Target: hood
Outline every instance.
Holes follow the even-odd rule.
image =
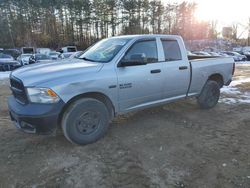
[[[14,61],[14,59],[12,58],[0,58],[0,60],[1,62],[6,61]]]
[[[0,64],[20,64],[18,61],[9,59],[0,59]]]
[[[23,81],[24,86],[34,86],[57,79],[68,77],[70,77],[81,74],[82,75],[92,72],[97,72],[101,69],[103,65],[102,63],[90,62],[78,59],[73,59],[75,60],[68,60],[54,61],[46,63],[45,62],[41,63],[37,63],[20,68],[12,72],[11,75]]]

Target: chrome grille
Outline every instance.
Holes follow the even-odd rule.
[[[10,84],[13,95],[19,103],[24,104],[26,104],[28,102],[24,86],[21,80],[18,79],[12,76],[11,76],[10,80]]]

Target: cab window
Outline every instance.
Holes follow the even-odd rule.
[[[139,60],[144,62],[145,63],[153,63],[158,62],[158,58],[156,41],[154,40],[147,40],[145,41],[139,41],[134,44],[133,45],[128,51],[124,57],[123,58],[124,61],[134,61]]]
[[[173,61],[182,60],[181,54],[181,50],[180,50],[178,42],[175,40],[163,39],[161,40],[162,42],[165,58],[165,61]]]

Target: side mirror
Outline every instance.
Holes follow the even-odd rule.
[[[120,63],[119,66],[121,67],[132,66],[141,65],[145,65],[147,64],[146,60],[145,55],[144,53],[140,54],[135,54],[131,55],[129,59],[127,59],[123,58]]]

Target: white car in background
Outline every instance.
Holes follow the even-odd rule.
[[[69,56],[69,58],[77,58],[81,56],[84,52],[85,51],[78,51]]]
[[[60,59],[66,59],[70,58],[70,59],[79,57],[80,56],[83,54],[83,51],[79,51],[75,52],[69,52],[61,53],[59,56]]]
[[[37,54],[32,54],[32,55],[29,59],[29,64],[40,63],[52,62],[52,61],[51,57],[45,54],[41,54],[39,53]]]
[[[76,52],[64,52],[66,53],[62,53],[59,55],[59,59],[66,59],[70,57],[71,55],[75,53]]]
[[[212,56],[221,56],[219,53],[215,52],[207,52]]]
[[[192,51],[193,54],[201,56],[211,56],[208,52],[202,51]]]
[[[248,58],[244,55],[242,55],[236,52],[230,51],[225,51],[221,52],[229,56],[230,58],[231,56],[234,60],[235,61],[246,61],[247,59]]]
[[[250,51],[244,51],[243,53],[247,58],[248,61],[250,61]]]
[[[29,58],[34,54],[21,54],[21,55],[17,57],[17,61],[19,61],[23,67],[23,65],[28,65],[29,63]]]
[[[50,52],[48,55],[50,56],[52,60],[56,60],[59,59],[60,53],[61,52],[57,52],[53,51],[55,52]]]

